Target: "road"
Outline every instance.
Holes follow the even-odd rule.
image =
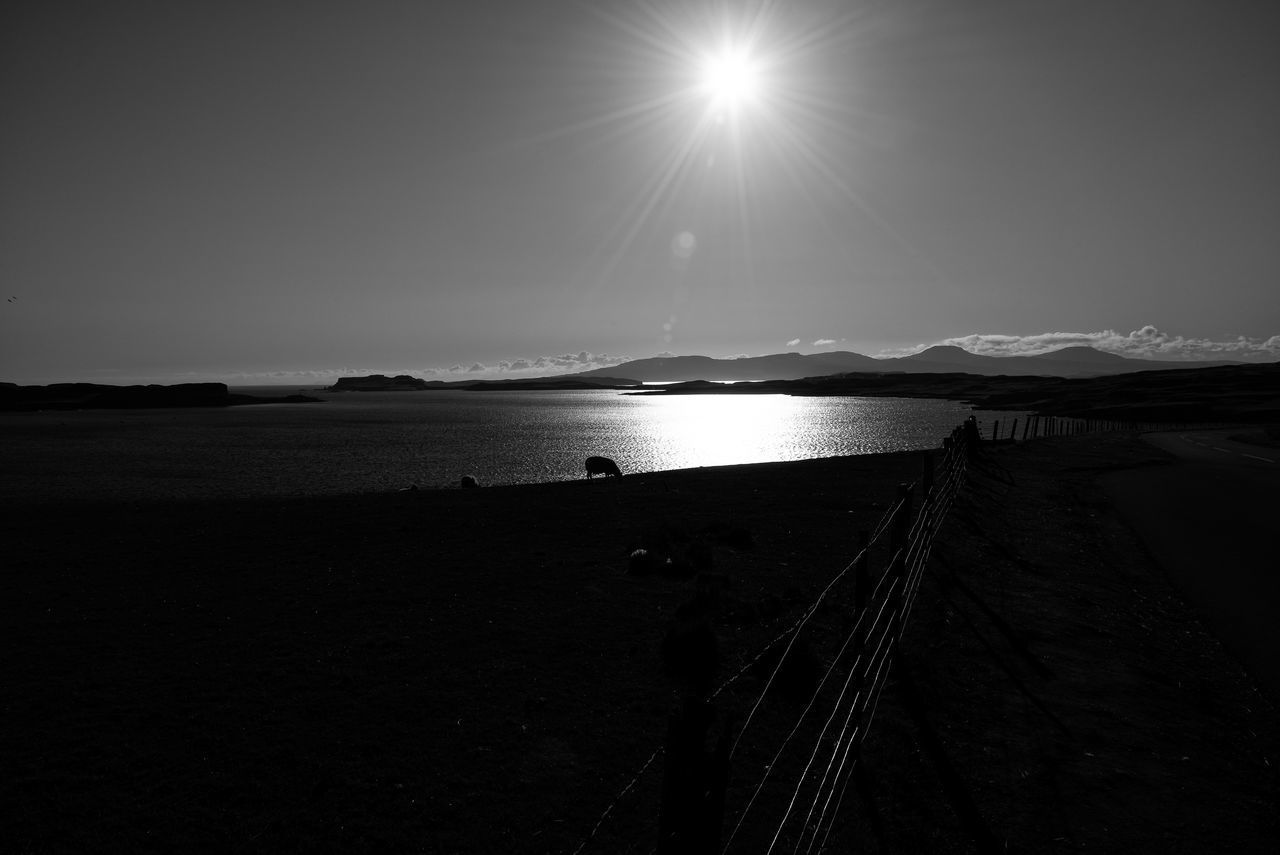
[[[1171,465],[1130,470],[1106,476],[1103,480],[1117,506],[1193,608],[1202,613],[1212,631],[1241,662],[1274,701],[1280,701],[1280,451],[1233,441],[1228,436],[1242,431],[1216,430],[1148,434],[1143,438],[1177,458]]]

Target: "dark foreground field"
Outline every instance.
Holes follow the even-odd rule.
[[[917,477],[918,453],[626,476],[621,480],[292,500],[4,508],[3,645],[0,796],[8,851],[267,851],[573,852],[661,742],[677,697],[660,667],[659,646],[694,579],[628,575],[628,554],[639,546],[712,567],[729,582],[715,621],[725,678],[797,616],[853,554],[856,531],[873,526],[900,483]],[[872,802],[850,799],[832,842],[869,852],[974,851],[975,828],[957,819],[957,781],[993,840],[1013,851],[1269,852],[1277,839],[1276,711],[1180,601],[1094,485],[1098,474],[1128,465],[1158,465],[1163,454],[1133,438],[1049,440],[991,450],[944,529],[905,638],[906,667],[890,678],[867,748]],[[803,704],[784,693],[760,712],[731,768],[728,820],[732,824]],[[584,852],[648,852],[655,846],[660,758],[613,810]],[[735,843],[734,851],[764,851],[787,798],[796,761],[784,759]],[[749,673],[717,700],[722,713],[741,721],[763,681]],[[813,654],[820,663],[848,600],[842,591],[814,622]],[[905,671],[926,703],[927,722],[906,714],[899,675]],[[935,736],[946,760],[922,750]]]

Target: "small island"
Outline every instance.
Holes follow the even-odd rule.
[[[391,377],[380,374],[358,377],[342,377],[324,391],[392,392],[438,390],[492,391],[562,390],[638,389],[642,384],[634,380],[604,376],[592,377],[573,375],[533,378],[493,380],[430,381],[408,375],[398,375]]]
[[[450,385],[440,381],[428,381],[408,375],[398,375],[391,377],[379,374],[358,377],[339,377],[333,386],[327,387],[325,391],[419,391],[429,389],[446,387]]]

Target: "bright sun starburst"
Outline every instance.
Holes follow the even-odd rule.
[[[702,67],[699,89],[712,100],[713,105],[720,109],[735,110],[758,97],[761,85],[761,78],[758,66],[744,50],[728,50],[705,59]]]
[[[771,200],[783,192],[800,193],[824,218],[833,192],[886,228],[857,194],[846,173],[851,154],[863,141],[854,117],[860,89],[851,59],[859,56],[854,47],[876,28],[876,19],[858,4],[823,15],[792,15],[782,0],[723,0],[694,4],[684,0],[656,0],[635,4],[585,4],[591,14],[610,25],[603,79],[622,100],[603,100],[600,111],[529,142],[545,142],[572,137],[580,144],[611,144],[643,164],[602,241],[604,264],[591,278],[608,282],[647,237],[669,250],[671,267],[685,277],[722,275],[753,289],[756,228]],[[673,307],[663,326],[663,341],[670,341],[677,314]]]

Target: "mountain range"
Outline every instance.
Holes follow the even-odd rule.
[[[1176,362],[1125,357],[1084,346],[1068,347],[1032,356],[990,356],[972,353],[956,346],[938,345],[908,356],[891,358],[875,358],[852,352],[840,351],[807,355],[793,352],[754,357],[723,359],[701,356],[653,357],[565,376],[576,377],[624,377],[643,382],[788,380],[848,373],[962,373],[992,376],[1096,377],[1142,371],[1208,367],[1241,364],[1227,361],[1201,362]]]

